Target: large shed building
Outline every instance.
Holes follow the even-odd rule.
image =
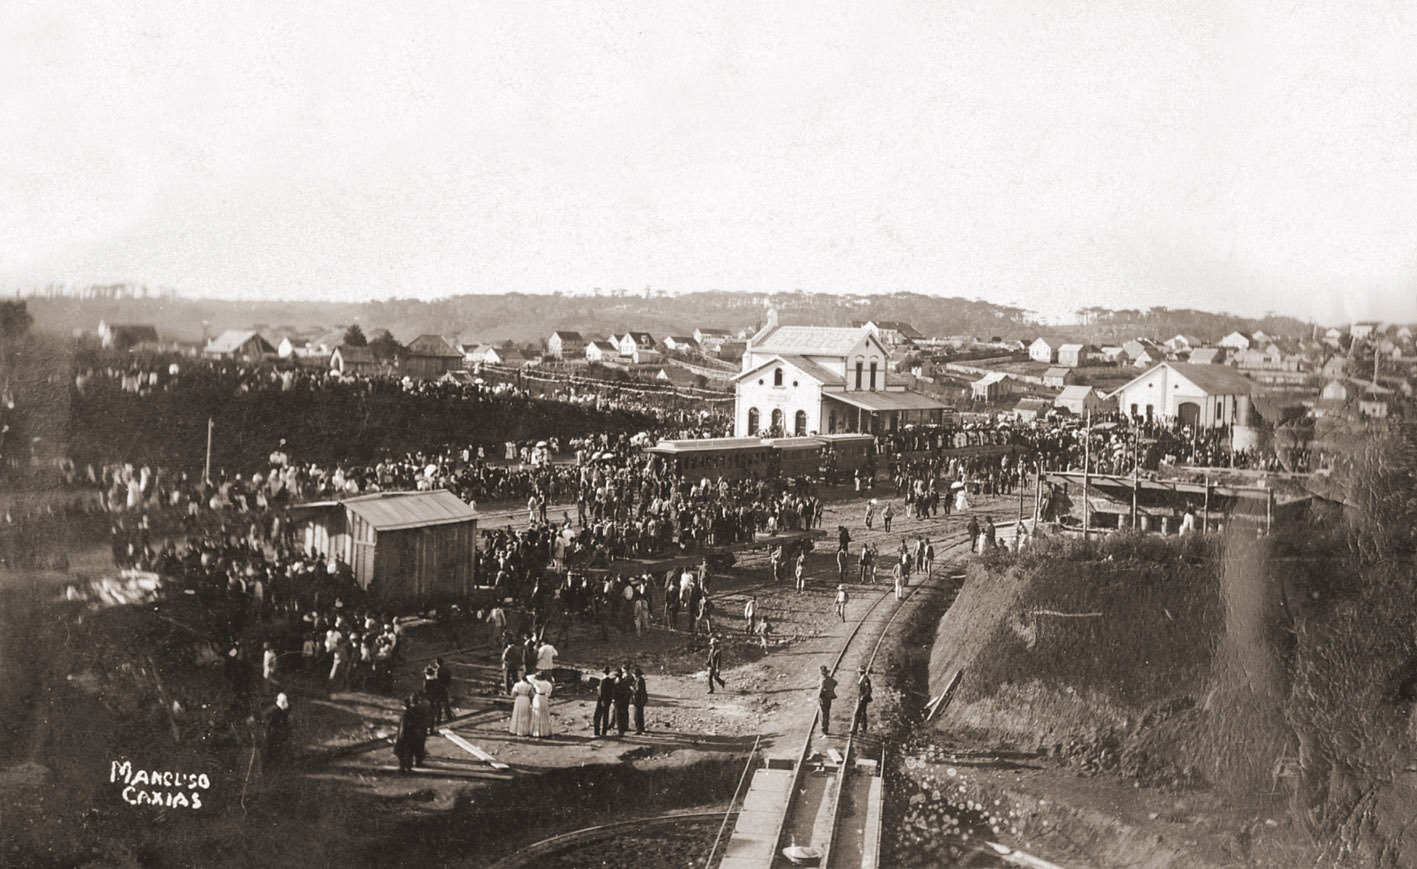
[[[417,598],[470,593],[475,584],[477,515],[471,506],[447,490],[380,493],[305,505],[309,513],[304,533],[305,547],[343,558],[349,564],[359,585],[378,599]]]

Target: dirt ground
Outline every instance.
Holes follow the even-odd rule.
[[[259,753],[218,739],[176,748],[168,735],[159,689],[121,702],[104,686],[128,672],[110,649],[84,656],[58,636],[38,683],[26,702],[38,711],[29,729],[13,733],[0,774],[0,790],[14,810],[0,815],[0,861],[6,865],[279,866],[302,862],[318,865],[488,866],[556,833],[673,810],[722,807],[732,795],[754,742],[796,739],[814,713],[815,669],[830,661],[853,621],[886,586],[860,586],[850,572],[848,623],[833,613],[835,528],[848,526],[854,554],[868,538],[886,553],[917,533],[937,540],[962,528],[965,517],[913,520],[898,514],[891,534],[863,528],[864,500],[842,489],[828,495],[823,541],[810,556],[805,594],[770,580],[766,548],[740,553],[734,567],[711,584],[718,606],[714,628],[724,644],[726,688],[709,695],[704,664],[707,640],[657,623],[645,634],[581,623],[552,634],[561,666],[589,675],[607,665],[639,665],[648,676],[647,734],[593,738],[593,695],[586,681],[556,685],[551,739],[515,738],[506,732],[511,704],[499,691],[498,654],[483,629],[414,625],[407,660],[393,695],[329,689],[313,675],[291,674],[265,691],[286,690],[293,698],[299,761],[287,769],[263,769]],[[1284,841],[1284,817],[1234,819],[1214,800],[1137,789],[1001,746],[967,744],[934,733],[905,741],[894,795],[906,801],[887,834],[906,841],[922,823],[934,832],[920,839],[919,865],[935,865],[964,839],[936,835],[961,828],[1065,865],[1204,866],[1244,863],[1243,854],[1287,853],[1264,844]],[[415,687],[424,662],[439,654],[453,665],[458,714],[449,728],[496,764],[439,735],[429,739],[425,769],[399,774],[389,740],[397,727],[398,697]],[[175,765],[206,763],[214,780],[205,812],[126,805],[109,779],[111,762],[125,756],[168,759]],[[906,700],[876,707],[899,709],[898,732],[909,734],[924,690],[907,676],[882,688]],[[750,594],[775,624],[775,641],[766,651],[743,631],[742,605]],[[669,836],[660,864],[648,835],[636,848],[644,865],[696,865]],[[976,503],[975,515],[1007,521],[1017,514],[1015,497]],[[959,801],[931,799],[933,792],[966,784]],[[623,844],[599,843],[603,866]],[[220,682],[219,673],[198,669],[193,679]],[[6,630],[33,629],[31,622],[10,621]],[[497,518],[519,522],[518,511],[507,509]],[[953,821],[935,810],[948,804]],[[203,760],[217,754],[236,763]]]
[[[390,848],[427,865],[486,865],[534,840],[628,815],[726,803],[756,737],[772,742],[801,730],[812,714],[816,667],[831,658],[848,628],[833,612],[835,528],[845,524],[853,535],[852,553],[869,538],[887,555],[906,537],[943,535],[963,519],[912,520],[897,514],[892,534],[863,529],[864,499],[839,489],[828,494],[822,541],[809,556],[805,593],[771,583],[766,547],[738,554],[734,568],[710,581],[717,607],[714,629],[724,646],[726,688],[710,696],[705,673],[706,637],[656,624],[645,634],[583,623],[552,631],[560,666],[591,674],[608,665],[640,665],[648,675],[647,734],[595,739],[590,731],[594,702],[587,682],[557,685],[551,712],[556,735],[548,739],[513,738],[506,732],[511,703],[497,689],[499,656],[482,630],[466,626],[456,637],[439,624],[412,625],[407,660],[393,695],[328,689],[315,674],[289,673],[262,692],[286,691],[293,700],[298,761],[288,769],[265,769],[247,734],[197,734],[202,708],[220,702],[220,671],[192,668],[178,676],[142,657],[143,645],[182,630],[137,611],[118,621],[92,619],[77,631],[109,631],[115,636],[75,638],[76,623],[52,624],[43,641],[14,651],[19,670],[41,663],[27,729],[15,732],[4,758],[9,770],[0,781],[21,808],[0,822],[6,865],[287,865],[315,852],[348,865],[387,865]],[[424,662],[437,654],[453,664],[458,714],[450,729],[496,761],[497,767],[440,735],[430,738],[427,768],[401,775],[391,749],[400,696],[415,687]],[[206,809],[191,812],[127,805],[109,779],[111,763],[127,757],[160,767],[208,768],[213,781]],[[741,609],[749,594],[775,627],[768,650],[746,632]],[[866,587],[850,581],[849,621],[888,586]],[[101,568],[102,546],[76,560],[87,571]],[[489,521],[523,521],[518,510],[487,510]],[[44,596],[58,592],[65,574],[42,577]],[[174,696],[188,700],[180,713],[167,711]],[[27,800],[38,785],[47,795]]]

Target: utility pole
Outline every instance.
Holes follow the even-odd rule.
[[[1084,441],[1084,460],[1082,497],[1083,501],[1083,539],[1088,540],[1090,515],[1088,498],[1090,478],[1090,443],[1091,421],[1091,410],[1087,411]]]
[[[205,465],[203,481],[208,484],[211,482],[211,464],[212,442],[214,423],[213,418],[209,417],[208,424]]]

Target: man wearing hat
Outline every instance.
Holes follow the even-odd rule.
[[[618,671],[614,694],[615,726],[619,736],[624,736],[629,727],[630,719],[629,710],[633,697],[633,687],[629,667],[621,667]]]
[[[643,734],[646,730],[644,716],[644,709],[647,704],[647,685],[641,666],[635,666],[632,684],[632,693],[631,702],[633,706],[634,725],[636,734]]]
[[[844,584],[839,584],[838,587],[835,600],[835,608],[840,620],[844,623],[846,620],[846,609],[848,601],[848,595]]]
[[[596,737],[608,735],[612,724],[612,708],[616,692],[617,680],[611,668],[605,667],[599,683],[597,693],[597,700],[593,717],[593,732]]]
[[[726,688],[726,684],[721,677],[722,653],[719,647],[717,637],[710,639],[709,653],[707,661],[708,679],[708,693],[713,694],[715,681],[721,687]]]
[[[829,734],[830,715],[832,702],[835,698],[835,692],[836,680],[831,676],[827,666],[823,665],[820,668],[821,680],[819,686],[818,695],[822,732],[824,736]]]
[[[858,694],[854,712],[851,733],[856,734],[858,730],[862,733],[867,732],[868,706],[872,698],[872,683],[870,677],[870,670],[863,665],[859,670],[858,689]]]

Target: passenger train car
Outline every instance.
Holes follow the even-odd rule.
[[[837,434],[829,435],[764,439],[756,438],[721,438],[663,441],[645,450],[651,459],[686,477],[724,478],[728,480],[813,477],[835,482],[849,481],[858,469],[874,470],[874,437],[866,434]]]

